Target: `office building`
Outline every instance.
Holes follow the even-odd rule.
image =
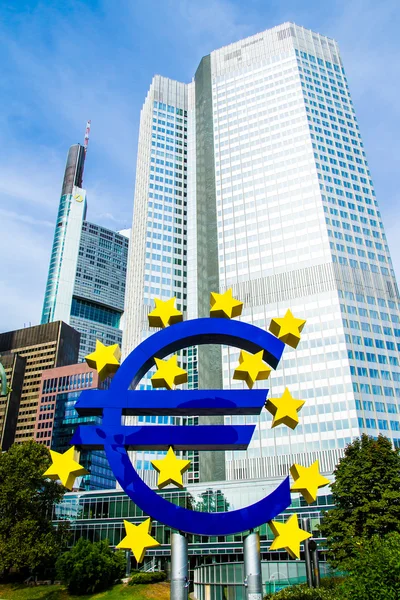
[[[107,378],[104,383],[100,381],[97,371],[89,368],[86,363],[79,363],[68,366],[49,369],[42,373],[39,399],[36,417],[35,440],[58,452],[64,453],[69,447],[74,432],[79,425],[101,423],[101,417],[79,417],[74,408],[76,402],[82,390],[95,388],[104,389],[110,383]],[[92,490],[115,488],[115,479],[109,466],[103,451],[85,451],[81,452],[80,463],[90,473],[76,479],[74,488]]]
[[[95,350],[96,338],[106,345],[115,344],[122,345],[122,323],[124,304],[126,269],[129,239],[120,234],[91,223],[84,221],[82,225],[78,256],[75,277],[75,281],[71,304],[69,323],[81,333],[81,342],[79,356],[79,360],[83,361],[85,356]]]
[[[187,187],[187,85],[155,75],[142,109],[140,126],[132,236],[129,252],[129,273],[127,277],[126,312],[129,318],[125,322],[123,345],[123,355],[127,354],[152,332],[148,326],[147,316],[152,308],[154,298],[177,297],[177,309],[186,312],[186,278],[187,262],[186,239],[187,217],[186,205]]]
[[[6,365],[10,355],[19,357],[25,362],[24,369],[21,362],[12,363],[18,372],[14,374],[15,380],[15,391],[19,396],[19,403],[18,416],[13,439],[9,438],[7,442],[8,448],[13,442],[20,443],[34,438],[35,424],[40,391],[41,377],[44,371],[51,368],[73,364],[77,362],[78,357],[80,333],[65,323],[59,321],[0,334],[0,362]],[[24,378],[21,386],[21,377]]]
[[[233,295],[244,302],[243,320],[267,329],[272,317],[283,316],[288,308],[307,321],[298,350],[287,347],[278,369],[267,381],[256,385],[270,388],[270,396],[280,396],[287,385],[294,397],[306,400],[299,425],[293,432],[282,426],[271,430],[271,416],[264,410],[259,418],[237,416],[225,417],[225,423],[256,422],[256,432],[247,451],[226,452],[226,475],[229,480],[281,476],[294,461],[308,464],[317,457],[326,472],[332,472],[346,444],[361,433],[386,435],[398,446],[400,442],[399,402],[400,394],[400,327],[399,294],[382,221],[346,75],[336,41],[291,23],[286,23],[212,52],[202,59],[190,85],[155,76],[141,113],[132,241],[129,264],[124,354],[148,334],[147,317],[152,298],[176,296],[186,318],[209,315],[209,291],[233,289]],[[246,385],[231,379],[240,355],[236,348],[222,348],[221,362],[215,349],[188,349],[186,359],[190,383],[202,388],[221,379],[225,388]],[[177,154],[179,135],[183,135],[183,154]],[[182,188],[184,206],[178,205]]]
[[[0,362],[3,367],[7,382],[6,395],[0,395],[0,451],[7,451],[14,442],[17,424],[18,415],[22,392],[26,359],[18,354],[8,353],[3,353],[0,357]]]
[[[187,216],[187,85],[155,75],[142,109],[137,160],[134,212],[129,254],[125,314],[130,316],[124,320],[123,358],[144,339],[155,332],[148,325],[148,314],[154,306],[154,298],[166,299],[176,297],[176,307],[185,313],[187,306],[186,282],[187,260],[186,238]],[[132,459],[147,481],[150,474],[144,473],[152,468],[150,461],[164,453],[142,452],[132,453]],[[189,453],[192,463],[188,476],[193,482],[199,478],[198,454]],[[153,372],[149,372],[139,385],[140,389],[152,389],[150,378]],[[187,370],[187,351],[179,353],[179,365]],[[146,417],[127,417],[126,423],[146,422]],[[163,417],[151,417],[161,424],[165,422]],[[156,133],[158,127],[163,134]]]
[[[86,142],[85,145],[76,144],[70,147],[67,158],[51,256],[42,316],[42,323],[48,323],[59,320],[69,323],[81,333],[81,345],[79,353],[79,361],[84,360],[85,355],[94,351],[96,338],[106,344],[122,343],[122,320],[124,302],[127,255],[129,242],[126,236],[86,221],[87,204],[86,190],[82,188],[83,172],[87,148]]]

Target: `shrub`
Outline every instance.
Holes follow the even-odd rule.
[[[340,600],[334,591],[322,588],[317,589],[311,588],[304,584],[291,586],[273,594],[270,594],[264,597],[264,600]]]
[[[394,532],[382,537],[374,536],[369,540],[364,540],[358,544],[358,553],[346,563],[349,574],[344,580],[341,590],[343,600],[398,600],[400,596],[400,533]]]
[[[57,575],[67,586],[69,591],[73,594],[81,595],[105,590],[117,580],[124,576],[125,570],[125,557],[123,552],[113,552],[109,546],[108,541],[102,541],[93,543],[88,540],[80,538],[73,548],[61,555],[58,559],[56,565]]]
[[[166,580],[166,572],[137,572],[133,574],[128,584],[128,585],[145,584],[156,583],[161,582]]]

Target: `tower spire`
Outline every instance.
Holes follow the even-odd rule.
[[[86,155],[88,147],[90,131],[91,124],[91,120],[88,120],[86,126],[84,141],[84,145],[85,155]]]
[[[81,185],[83,185],[83,178],[84,166],[88,147],[90,131],[91,124],[91,120],[87,120],[86,127],[83,146],[84,150],[83,160],[81,178]]]

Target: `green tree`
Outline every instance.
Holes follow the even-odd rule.
[[[369,540],[359,542],[356,554],[347,562],[348,576],[344,580],[340,595],[343,600],[400,600],[400,533],[394,532],[382,538],[374,536]]]
[[[393,449],[390,440],[381,435],[376,439],[363,434],[346,447],[344,456],[340,461],[334,473],[335,481],[332,485],[332,491],[335,508],[324,514],[320,527],[321,534],[326,537],[329,550],[328,561],[335,567],[343,567],[348,558],[356,554],[358,543],[375,535],[382,536],[394,531],[400,532],[400,455],[398,449]]]
[[[58,558],[56,565],[57,573],[59,577],[68,587],[69,591],[73,594],[77,594],[81,595],[105,590],[124,575],[126,562],[125,555],[123,551],[112,552],[110,548],[107,540],[93,543],[81,537],[73,547]]]
[[[19,445],[14,444],[7,452],[0,453],[0,571],[8,572],[12,568],[23,570],[29,569],[35,572],[39,569],[53,566],[57,557],[65,546],[68,526],[54,528],[51,520],[53,504],[61,500],[66,490],[64,487],[53,481],[46,480],[42,475],[51,463],[49,451],[45,446],[30,441]]]

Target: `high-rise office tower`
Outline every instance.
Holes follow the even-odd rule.
[[[1,434],[5,449],[13,443],[21,443],[33,438],[34,434],[41,382],[41,377],[44,370],[76,363],[78,356],[80,334],[70,326],[65,323],[59,321],[0,334],[0,360],[9,372],[9,384],[13,386],[11,392],[8,396],[8,402],[12,402],[13,406],[6,406],[6,414],[2,416],[0,411],[0,424],[4,418],[7,429]],[[20,358],[12,362],[10,355]]]
[[[132,239],[129,252],[129,274],[127,278],[126,313],[129,317],[125,323],[123,350],[125,355],[152,332],[148,326],[147,316],[152,308],[155,296],[165,299],[176,297],[178,310],[186,311],[186,281],[187,259],[186,238],[187,216],[186,206],[187,196],[187,113],[188,108],[187,85],[155,75],[141,112],[135,191],[134,216],[132,230]]]
[[[185,313],[187,309],[186,275],[187,271],[187,155],[188,85],[155,75],[142,109],[137,163],[134,212],[129,257],[129,273],[127,277],[126,312],[129,318],[125,322],[123,349],[124,356],[154,331],[149,328],[147,316],[154,306],[154,298],[166,299],[176,297],[176,307]],[[135,453],[134,459],[138,470],[148,471],[152,468],[149,461],[155,458],[155,454],[143,451]],[[191,481],[198,481],[199,471],[197,454],[190,453],[192,467],[188,476]],[[140,389],[152,389],[149,372],[139,385]],[[187,369],[188,358],[186,350],[179,353],[180,366]],[[157,422],[165,424],[165,417],[157,417]],[[145,422],[151,418],[138,417],[138,422]],[[188,422],[192,423],[194,418],[188,418]],[[133,422],[131,417],[127,422]]]
[[[95,349],[96,338],[105,344],[122,343],[122,319],[124,307],[126,268],[129,239],[126,236],[86,221],[86,191],[82,187],[82,179],[87,147],[86,142],[84,146],[77,144],[70,147],[68,154],[57,219],[44,302],[42,317],[42,324],[58,320],[69,323],[81,333],[81,341],[79,360]]]
[[[286,23],[213,52],[201,60],[192,84],[187,85],[187,231],[187,315],[207,316],[210,291],[233,288],[234,296],[245,302],[242,319],[267,329],[271,318],[284,315],[288,308],[307,321],[297,351],[287,347],[277,371],[265,382],[256,385],[270,388],[270,396],[279,397],[287,386],[295,397],[306,400],[299,425],[293,432],[281,427],[271,430],[269,413],[262,413],[248,451],[226,453],[228,479],[284,475],[294,461],[307,464],[319,457],[322,471],[332,471],[345,444],[363,432],[376,436],[381,432],[400,445],[399,401],[400,397],[400,326],[399,295],[382,221],[338,45],[336,41],[290,23]],[[154,240],[159,216],[148,215],[147,210],[166,216],[164,194],[167,175],[165,137],[169,111],[149,94],[147,111],[142,111],[135,207],[139,197],[143,216],[136,226],[135,236],[141,232],[143,243],[131,257],[128,277],[135,277],[139,288],[145,274],[154,279],[152,265],[166,266],[163,242]],[[223,387],[242,387],[231,379],[240,354],[233,348],[222,348]],[[138,335],[127,337],[126,350],[139,340],[147,316],[128,304],[126,318]],[[199,379],[204,375],[204,365],[217,365],[217,355],[196,353]],[[251,417],[225,417],[226,422],[253,422]],[[151,262],[158,242],[158,263]],[[183,86],[167,80],[169,86]]]

